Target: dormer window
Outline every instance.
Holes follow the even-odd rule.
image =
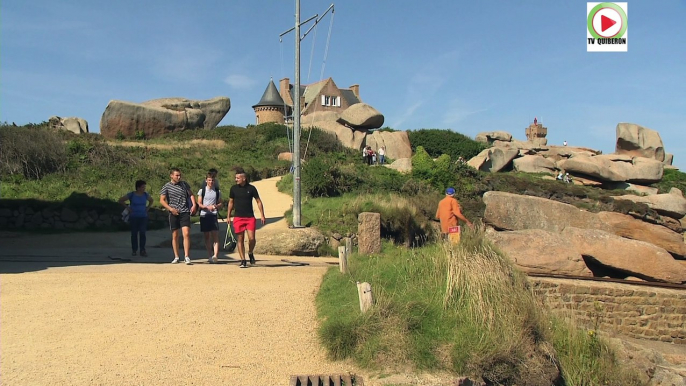
[[[331,106],[340,107],[340,97],[336,96],[329,96],[323,95],[322,94],[321,99],[322,106]]]

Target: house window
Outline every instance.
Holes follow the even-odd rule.
[[[336,96],[328,96],[322,95],[322,106],[335,106],[340,107],[340,97]]]

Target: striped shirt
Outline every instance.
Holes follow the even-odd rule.
[[[160,192],[160,196],[166,196],[167,202],[172,208],[177,209],[181,213],[190,213],[189,198],[189,194],[190,186],[184,181],[180,181],[177,185],[170,182],[166,183],[162,188]]]

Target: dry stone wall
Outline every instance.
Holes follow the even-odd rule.
[[[534,292],[551,311],[561,316],[571,316],[587,328],[592,329],[596,327],[600,330],[629,337],[681,344],[686,344],[686,289],[667,289],[618,283],[596,282],[566,279],[535,278],[529,277]]]
[[[24,202],[17,200],[0,200],[0,229],[20,231],[25,230],[81,230],[116,229],[120,228],[125,229],[129,226],[121,220],[121,207],[115,205],[106,207],[82,208],[78,209],[51,203],[28,200]],[[167,212],[161,210],[153,209],[149,214],[150,218],[149,229],[159,228],[166,224],[167,218]]]

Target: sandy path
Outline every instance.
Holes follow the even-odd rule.
[[[191,266],[167,264],[169,251],[151,247],[149,259],[127,263],[110,260],[111,256],[127,256],[127,232],[108,234],[73,234],[0,238],[0,348],[0,384],[8,385],[288,385],[289,375],[302,374],[357,372],[349,363],[328,361],[317,340],[314,298],[326,266],[326,258],[296,258],[312,264],[304,267],[276,267],[282,256],[262,256],[257,267],[239,269],[233,260],[223,259],[224,264],[213,265],[197,263]],[[277,192],[273,180],[256,182],[269,218],[280,217],[292,203],[291,197]],[[264,228],[285,226],[285,220],[271,223]],[[150,237],[163,237],[168,231]]]

